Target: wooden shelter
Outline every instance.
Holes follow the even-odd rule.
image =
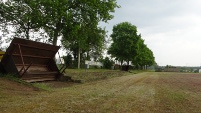
[[[61,47],[48,44],[37,42],[19,38],[14,38],[5,53],[1,61],[1,63],[6,73],[14,73],[20,78],[28,82],[42,81],[51,80],[55,80],[60,78],[61,74],[58,69],[56,64],[54,60],[55,55],[59,49]]]

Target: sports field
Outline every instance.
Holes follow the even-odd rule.
[[[107,79],[84,83],[80,83],[72,84],[61,87],[54,88],[50,86],[50,90],[46,91],[42,90],[29,86],[10,81],[4,78],[0,78],[0,112],[5,113],[24,113],[22,112],[31,113],[136,113],[201,113],[201,74],[187,73],[166,73],[162,72],[158,73],[154,72],[143,72],[145,73],[134,74],[130,74],[125,76],[121,76]],[[62,84],[68,84],[66,83],[59,83]]]

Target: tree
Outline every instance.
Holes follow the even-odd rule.
[[[144,44],[144,40],[140,38],[140,40],[138,42],[138,55],[137,53],[136,57],[133,58],[132,62],[138,69],[140,68],[142,69],[144,67],[153,65],[155,63],[155,59],[153,53],[147,46],[147,45]],[[140,36],[141,38],[141,35]]]
[[[129,61],[132,61],[132,65],[133,63],[137,68],[141,68],[142,69],[144,67],[153,65],[155,63],[155,59],[152,51],[144,44],[144,40],[141,38],[141,34],[138,35],[137,32],[137,27],[128,22],[125,22],[118,24],[113,27],[113,33],[111,34],[112,40],[113,41],[108,51],[108,53],[112,55],[112,57],[115,57],[115,59],[121,61],[121,65],[123,61],[127,61],[127,64],[129,64]]]
[[[111,69],[111,65],[112,67],[114,63],[115,62],[110,59],[108,58],[110,57],[106,57],[106,58],[101,60],[101,61],[103,64],[103,68],[107,69]]]
[[[81,0],[9,0],[10,4],[7,4],[7,2],[3,3],[3,1],[0,5],[6,6],[6,8],[1,8],[3,11],[2,15],[4,20],[9,20],[8,16],[4,16],[5,12],[14,12],[19,13],[22,11],[18,10],[13,10],[9,11],[10,8],[14,7],[16,9],[21,8],[23,9],[25,5],[28,10],[24,13],[30,15],[21,15],[17,20],[23,20],[24,17],[28,18],[27,22],[32,25],[37,25],[36,29],[40,28],[45,30],[45,32],[49,35],[49,39],[52,43],[54,45],[58,44],[57,43],[59,35],[60,36],[64,39],[61,40],[66,40],[71,42],[71,38],[76,41],[78,49],[78,56],[80,56],[80,54],[84,47],[82,46],[92,40],[87,39],[91,36],[89,36],[92,32],[97,31],[94,33],[97,33],[98,27],[99,22],[107,22],[107,21],[112,19],[114,15],[111,15],[115,8],[119,7],[116,2],[116,0],[97,0],[93,1]],[[40,18],[32,21],[28,20],[33,17],[38,17]],[[9,17],[13,17],[16,13],[9,13]],[[12,19],[8,21],[13,23],[16,19]],[[20,27],[22,27],[19,23],[15,23]],[[29,13],[31,14],[27,13],[26,12],[31,12]],[[79,65],[78,63],[78,67],[79,69]]]
[[[119,24],[118,24],[113,27],[113,33],[111,34],[112,40],[113,41],[110,47],[109,48],[108,53],[112,55],[112,57],[117,57],[115,58],[122,62],[121,63],[121,65],[123,61],[126,61],[127,63],[133,59],[137,54],[137,50],[139,38],[139,35],[137,35],[137,27],[128,22],[123,22]]]
[[[76,58],[78,63],[80,62],[79,57],[85,56],[82,54],[86,54],[86,57],[88,61],[92,56],[95,60],[96,59],[101,56],[102,50],[104,49],[105,39],[105,30],[104,30],[100,28],[96,28],[96,26],[93,27],[95,28],[89,27],[84,27],[83,25],[83,29],[79,29],[76,34],[74,34],[64,33],[64,37],[69,37],[68,38],[68,40],[64,40],[62,41],[65,48],[68,48],[73,54],[75,60]],[[79,64],[78,64],[78,66],[81,65]],[[66,34],[68,35],[66,36],[65,34]],[[83,57],[82,59],[84,60]]]
[[[68,67],[72,65],[72,56],[68,54],[67,56],[63,56],[64,61],[66,66]]]
[[[22,0],[21,1],[13,0],[8,0],[8,1],[0,3],[0,12],[1,20],[0,24],[5,30],[9,30],[11,28],[7,28],[7,26],[12,26],[15,30],[14,34],[15,33],[18,37],[20,33],[21,35],[26,37],[26,39],[30,39],[30,31],[35,32],[33,31],[38,31],[40,27],[40,22],[39,24],[40,18],[40,14],[39,16],[40,9],[39,11],[35,3],[36,2],[30,1],[29,0],[29,4],[25,4]]]
[[[116,0],[103,0],[105,1],[99,0],[94,1],[80,0],[9,0],[5,2],[0,2],[0,6],[4,6],[0,8],[0,13],[3,18],[0,18],[4,20],[4,24],[9,22],[14,23],[19,26],[18,27],[23,29],[25,25],[21,25],[21,23],[26,24],[26,30],[38,28],[40,28],[44,29],[49,36],[49,40],[52,41],[52,44],[55,45],[57,44],[58,37],[63,35],[62,32],[66,30],[66,28],[72,29],[70,31],[84,27],[82,26],[86,26],[90,23],[96,26],[97,28],[98,23],[101,21],[107,22],[109,20],[113,18],[113,16],[109,13],[114,12],[115,7],[120,7],[116,4]]]

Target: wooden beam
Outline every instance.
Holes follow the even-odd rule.
[[[53,57],[45,57],[41,56],[29,55],[22,55],[22,57],[29,57],[38,58],[47,59],[51,59]],[[21,54],[11,54],[14,56],[21,56]]]
[[[45,48],[41,48],[33,46],[22,44],[13,43],[15,44],[13,45],[20,45],[26,47],[38,49],[43,50],[50,51],[54,51],[55,53],[55,50]]]
[[[22,64],[24,71],[25,69],[24,64],[24,60],[22,54],[21,48],[19,44],[18,45],[20,53],[20,55],[22,62],[23,66]]]

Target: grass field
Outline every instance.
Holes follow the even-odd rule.
[[[53,87],[49,85],[50,90],[45,91],[40,89],[10,81],[4,78],[0,78],[0,112],[5,113],[24,113],[22,112],[31,113],[136,113],[201,113],[201,74],[187,73],[165,73],[145,72],[143,73],[134,74],[132,73],[128,73],[123,76],[111,77],[104,79],[87,82],[80,84],[76,83],[76,84],[65,85],[62,87]],[[63,82],[59,84],[68,84]]]

